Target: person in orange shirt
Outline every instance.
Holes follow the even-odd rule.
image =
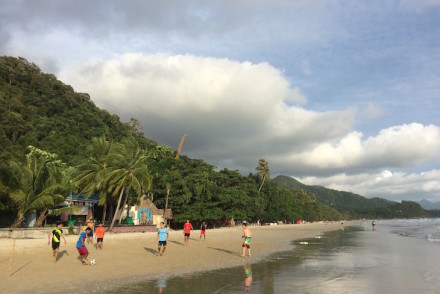
[[[98,227],[97,229],[96,227],[96,233],[97,243],[96,248],[98,248],[99,247],[102,251],[103,245],[103,240],[105,232],[105,229],[102,223],[100,223]]]

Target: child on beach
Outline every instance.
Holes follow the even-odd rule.
[[[105,232],[105,229],[102,223],[101,222],[96,230],[96,237],[97,241],[96,248],[98,248],[99,247],[102,251],[103,247],[103,240]]]
[[[247,226],[247,224],[248,223],[244,222],[242,224],[243,231],[244,233],[242,237],[243,239],[244,237],[244,241],[242,245],[242,255],[240,256],[244,257],[245,255],[246,247],[248,250],[248,255],[251,256],[250,244],[251,242],[251,232]]]
[[[190,235],[190,231],[193,230],[193,227],[188,218],[186,222],[184,225],[184,236],[185,246],[188,246],[188,243]]]
[[[200,228],[200,241],[203,235],[204,239],[205,241],[206,239],[206,231],[207,225],[206,227],[205,221],[203,221]]]
[[[88,234],[90,233],[91,229],[90,227],[87,227],[85,231],[81,233],[77,242],[76,247],[80,255],[81,259],[83,265],[88,265],[88,261],[87,259],[88,255],[88,251],[85,245],[85,241],[87,237]]]
[[[52,246],[54,262],[56,263],[60,244],[60,239],[63,238],[66,245],[66,240],[62,230],[61,227],[62,227],[62,223],[61,222],[57,222],[56,227],[52,232]],[[50,239],[51,233],[49,233],[48,236],[48,245],[50,245]]]
[[[168,229],[166,228],[164,228],[164,222],[161,222],[160,225],[160,229],[159,227],[157,236],[158,246],[158,251],[157,255],[160,256],[158,255],[162,256],[164,253],[166,249],[168,237]],[[161,247],[163,248],[161,253]]]

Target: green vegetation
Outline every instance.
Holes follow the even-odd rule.
[[[36,65],[22,58],[0,57],[0,226],[19,226],[27,212],[36,211],[38,216],[37,225],[41,225],[47,215],[61,212],[59,205],[68,195],[82,193],[88,197],[98,194],[98,204],[102,209],[102,220],[121,223],[119,209],[135,205],[142,195],[148,195],[159,208],[172,208],[174,216],[171,226],[180,226],[188,217],[195,223],[203,221],[223,225],[230,219],[268,222],[306,220],[335,220],[368,217],[425,217],[428,213],[412,202],[397,203],[378,198],[370,199],[350,193],[331,190],[317,186],[306,186],[291,178],[280,176],[270,181],[269,163],[262,157],[256,164],[256,174],[242,175],[237,171],[226,169],[218,171],[208,163],[183,156],[176,158],[176,153],[171,147],[156,144],[153,140],[144,137],[137,120],[133,118],[127,123],[122,123],[118,117],[96,107],[87,94],[76,92],[50,74],[43,73]]]

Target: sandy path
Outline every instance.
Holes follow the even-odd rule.
[[[255,262],[275,252],[290,248],[292,240],[313,237],[325,231],[341,229],[340,223],[327,224],[284,225],[265,227],[250,227],[252,234],[252,257],[241,258],[242,229],[238,227],[232,229],[224,228],[212,230],[208,228],[206,241],[199,241],[199,230],[194,231],[191,235],[189,246],[184,246],[182,231],[171,231],[165,256],[157,256],[156,233],[106,234],[102,251],[88,245],[89,259],[94,258],[97,262],[95,266],[82,266],[75,246],[78,236],[67,236],[67,244],[61,243],[58,263],[53,263],[51,246],[47,245],[47,239],[17,239],[11,276],[8,276],[13,239],[0,239],[0,285],[2,293],[84,293],[83,288],[89,288],[89,292],[99,292],[126,283],[155,278],[161,276],[168,276],[205,271],[215,269],[242,265],[244,260]]]

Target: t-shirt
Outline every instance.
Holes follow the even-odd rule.
[[[159,241],[166,241],[167,239],[168,229],[166,228],[160,228],[158,229]]]
[[[98,238],[102,238],[104,237],[105,229],[104,227],[98,227],[96,230],[97,239]]]
[[[83,244],[81,241],[82,238],[83,241],[85,246],[85,241],[87,237],[86,234],[86,232],[82,232],[79,237],[78,241],[77,242],[76,248],[80,248],[84,245]]]
[[[63,232],[61,229],[54,229],[52,232],[53,235],[52,240],[53,243],[59,243],[61,238],[61,236]]]
[[[184,233],[186,234],[190,234],[190,229],[191,231],[192,227],[191,223],[185,223],[184,226]]]
[[[201,226],[201,230],[204,231],[206,230],[206,225],[202,224]]]

